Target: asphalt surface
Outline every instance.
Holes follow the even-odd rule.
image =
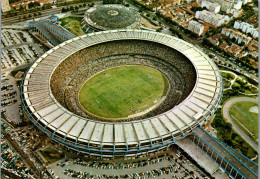
[[[230,108],[234,103],[242,101],[247,101],[254,102],[258,103],[258,99],[247,97],[236,97],[238,98],[233,98],[229,100],[224,104],[223,109],[223,114],[224,118],[225,118],[232,124],[232,128],[249,144],[255,151],[258,151],[258,145],[246,134],[234,123],[229,113]]]
[[[62,8],[66,7],[77,6],[81,4],[85,4],[83,3],[77,3],[79,4],[75,4],[63,6],[58,7],[44,10],[38,11],[41,12],[41,15],[34,17],[37,18],[38,18],[46,16],[55,14],[59,14],[60,13]],[[15,23],[21,22],[18,17],[20,16],[12,16],[14,17],[5,18],[1,18],[1,24],[4,25],[11,25]],[[33,18],[29,18],[31,19],[27,19],[27,21],[29,20],[33,20]],[[21,17],[24,15],[20,15]],[[28,12],[27,14],[29,14]],[[32,14],[31,12],[30,14]]]

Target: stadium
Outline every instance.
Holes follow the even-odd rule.
[[[135,10],[132,8],[126,7],[122,5],[118,4],[109,4],[105,5],[100,5],[96,7],[91,8],[86,11],[82,23],[84,27],[86,26],[95,31],[107,30],[122,29],[138,29],[140,26],[141,17],[139,13]]]
[[[40,129],[55,141],[67,147],[76,151],[93,155],[110,157],[117,156],[135,156],[162,149],[191,133],[193,129],[205,123],[216,111],[222,95],[222,81],[220,73],[217,67],[210,58],[194,46],[180,39],[167,35],[155,32],[140,30],[113,30],[109,31],[102,31],[74,38],[60,44],[47,52],[32,65],[25,75],[21,89],[21,99],[24,111],[28,118]],[[88,112],[88,107],[92,105],[102,112],[110,111],[109,106],[103,104],[114,99],[113,105],[119,99],[118,108],[127,104],[136,105],[152,101],[151,105],[133,110],[124,109],[122,113],[112,114]],[[81,92],[85,85],[88,91],[82,97],[94,101],[84,107],[81,101]],[[153,98],[152,92],[146,89],[160,91],[160,95]],[[141,96],[137,100],[127,101],[129,99],[135,99],[137,95]],[[155,88],[156,84],[165,88]],[[121,95],[129,95],[126,99]],[[102,99],[102,104],[97,99]],[[146,91],[142,93],[143,87]],[[99,95],[94,94],[101,91]],[[113,92],[109,93],[111,88]]]

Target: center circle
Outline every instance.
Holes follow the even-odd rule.
[[[159,71],[147,66],[137,65],[127,65],[125,66],[117,66],[100,72],[90,78],[82,84],[78,94],[78,100],[81,107],[87,114],[104,119],[114,119],[131,118],[143,115],[158,107],[164,100],[168,92],[169,84],[167,78]]]
[[[120,13],[118,11],[114,10],[109,10],[107,13],[109,14],[107,15],[116,16]]]

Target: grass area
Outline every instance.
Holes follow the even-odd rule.
[[[50,164],[62,159],[63,157],[64,159],[65,155],[63,152],[60,152],[56,149],[52,147],[47,147],[49,148],[46,148],[40,151],[45,158]]]
[[[164,75],[163,75],[158,71],[152,68],[146,66],[134,65],[129,66],[122,66],[109,69],[98,74],[88,80],[82,87],[79,92],[79,100],[81,105],[89,112],[98,116],[109,118],[118,118],[127,117],[129,115],[141,112],[153,106],[164,96],[165,96],[168,90],[168,82]]]
[[[229,88],[231,84],[231,82],[224,79],[223,82],[224,80],[224,88]]]
[[[77,36],[84,35],[85,33],[81,26],[81,20],[80,18],[70,17],[65,17],[67,18],[60,19],[61,23],[61,27],[62,26],[68,30],[69,31]]]
[[[258,94],[258,89],[250,85],[246,82],[242,81],[241,79],[237,78],[235,82],[233,83],[232,88],[238,90],[243,93],[248,94]]]
[[[223,118],[219,109],[216,113],[216,115],[211,125],[217,130],[217,138],[238,151],[249,158],[252,158],[256,156],[257,155],[257,151],[254,150],[251,146],[247,144],[245,140],[235,132],[232,128],[232,124],[223,119]]]
[[[249,158],[251,158],[255,157],[257,153],[251,146],[247,144],[245,140],[235,132],[232,128],[232,124],[227,122],[223,118],[220,110],[218,110],[214,119],[212,123],[212,127],[214,127],[217,131],[217,138],[219,139],[228,145],[232,147],[243,154]],[[241,94],[240,95],[239,91],[243,91],[246,93],[251,93],[252,95],[252,90],[248,89],[248,85],[238,78],[232,85],[232,89],[226,90],[223,93],[222,99],[219,105],[223,105],[225,102],[227,100],[234,97],[239,97],[246,96]],[[224,86],[225,88],[229,85],[228,84],[225,79],[225,73],[220,72],[224,78]],[[253,81],[246,77],[234,71],[233,72],[237,74],[244,79],[248,81]],[[220,70],[223,70],[232,71],[228,69],[223,67],[219,67]],[[256,123],[258,122],[254,123],[256,130],[258,125],[258,123]]]
[[[245,80],[250,83],[256,86],[258,86],[258,83],[255,81],[251,79],[246,76],[242,75],[237,75],[240,77],[244,80]]]
[[[243,127],[246,127],[253,135],[254,133],[255,138],[258,138],[258,113],[250,112],[249,111],[251,107],[256,106],[257,106],[258,109],[258,104],[253,102],[241,101],[243,102],[238,102],[236,103],[230,108],[229,113],[232,118],[233,121],[246,133],[250,135],[250,133]],[[235,119],[232,117],[233,115],[235,118]],[[238,120],[235,120],[236,119]]]
[[[232,86],[232,88],[240,88],[242,86],[236,81],[235,81]]]
[[[222,77],[229,80],[233,80],[235,77],[235,75],[230,73],[222,72],[221,73]]]

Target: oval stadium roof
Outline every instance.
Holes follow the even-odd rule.
[[[109,156],[118,155],[130,155],[137,154],[165,147],[188,134],[196,127],[205,123],[217,108],[221,98],[222,92],[222,81],[220,73],[217,67],[207,55],[193,45],[174,37],[160,33],[141,30],[113,30],[111,31],[103,31],[81,36],[67,41],[55,47],[47,52],[36,61],[28,71],[24,79],[22,89],[22,99],[25,112],[35,125],[56,141],[78,151],[89,153],[96,155],[105,155]],[[75,52],[93,45],[122,39],[126,39],[150,41],[165,45],[178,51],[187,57],[193,64],[197,73],[197,78],[195,86],[189,96],[182,102],[170,110],[159,115],[145,119],[131,121],[129,122],[106,122],[84,118],[69,111],[57,102],[52,94],[50,86],[50,79],[52,74],[55,69],[62,61]]]

